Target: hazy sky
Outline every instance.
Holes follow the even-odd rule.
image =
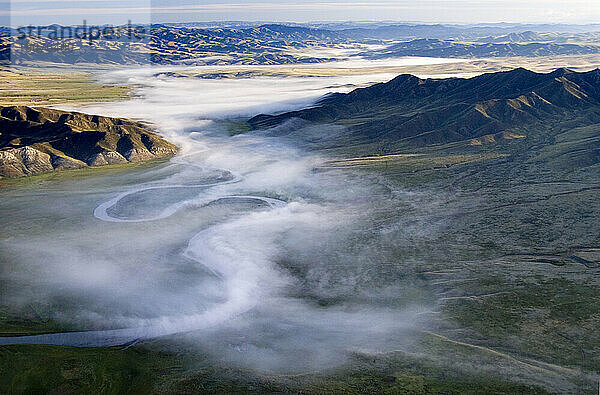
[[[331,0],[327,1],[313,0],[195,0],[76,0],[14,0],[0,3],[3,7],[0,16],[11,14],[12,25],[59,23],[79,23],[84,19],[91,23],[121,24],[130,19],[135,22],[167,22],[235,20],[262,21],[297,21],[384,20],[463,23],[494,22],[579,23],[592,23],[600,21],[600,0],[456,0],[399,0],[395,1],[383,0],[368,1],[364,0]]]

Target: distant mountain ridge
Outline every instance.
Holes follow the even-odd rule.
[[[395,57],[413,56],[451,58],[453,57],[464,58],[493,57],[533,57],[557,55],[584,55],[600,53],[600,46],[569,43],[539,42],[524,42],[528,41],[536,41],[541,39],[536,33],[531,34],[513,34],[497,38],[489,37],[490,43],[469,43],[432,39],[420,39],[394,44],[378,51],[366,52],[361,55],[373,59],[381,59]]]
[[[33,36],[13,31],[12,37],[0,37],[0,47],[5,48],[12,47],[12,62],[51,62],[73,64],[79,63],[134,64],[154,63],[163,64],[265,64],[310,63],[327,61],[332,59],[289,54],[289,49],[316,45],[331,44],[347,41],[338,32],[273,24],[240,29],[226,28],[205,29],[190,27],[177,27],[158,24],[144,27],[141,31],[131,37],[127,26],[114,27],[115,33],[92,40],[73,37],[55,38],[57,26],[48,26],[33,30]]]
[[[362,56],[375,59],[403,56],[451,57],[474,57],[580,55],[600,53],[598,42],[599,33],[592,32],[567,34],[555,33],[542,33],[531,30],[516,30],[520,26],[480,26],[462,27],[451,25],[412,25],[406,24],[360,27],[335,28],[336,25],[310,26],[295,26],[271,23],[254,26],[203,27],[205,26],[157,24],[141,26],[132,39],[130,26],[110,27],[111,34],[92,39],[72,37],[57,38],[63,35],[58,32],[65,27],[57,25],[43,26],[31,30],[31,35],[25,30],[5,29],[0,38],[0,59],[12,59],[13,64],[48,62],[71,64],[84,63],[117,64],[144,64],[148,63],[167,64],[216,65],[234,64],[260,65],[327,62],[335,59],[308,54],[302,55],[302,49],[310,47],[325,47],[361,43],[372,43],[389,45],[383,49],[363,52]],[[536,26],[525,26],[532,29]]]

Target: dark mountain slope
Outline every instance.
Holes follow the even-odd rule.
[[[521,68],[506,72],[487,74],[469,79],[454,78],[438,80],[425,80],[409,75],[401,75],[388,82],[353,91],[347,94],[333,94],[323,99],[314,108],[277,115],[259,115],[249,121],[254,128],[266,128],[276,126],[292,118],[321,123],[337,123],[347,126],[347,137],[364,141],[382,139],[392,147],[408,146],[420,147],[432,144],[444,144],[477,138],[535,125],[547,125],[565,121],[583,115],[591,124],[600,118],[600,70],[584,73],[577,73],[562,68],[548,74],[539,74]]]

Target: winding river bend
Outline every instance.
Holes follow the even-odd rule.
[[[8,222],[0,232],[3,251],[10,258],[0,277],[7,286],[3,302],[69,328],[90,330],[28,336],[0,337],[0,345],[37,344],[84,347],[116,346],[164,337],[192,339],[194,346],[228,360],[275,369],[285,366],[292,369],[334,364],[347,349],[382,349],[408,341],[407,330],[423,317],[404,301],[389,278],[403,278],[374,270],[372,266],[386,260],[386,248],[371,240],[388,237],[370,222],[373,207],[389,204],[390,187],[350,169],[323,169],[323,163],[331,158],[307,149],[306,145],[344,130],[328,126],[303,130],[294,135],[264,131],[230,135],[229,124],[242,117],[306,107],[328,92],[351,90],[354,83],[389,79],[384,75],[322,78],[262,78],[231,80],[211,80],[170,77],[153,69],[109,73],[102,82],[136,85],[136,96],[126,103],[93,104],[76,110],[97,114],[151,121],[166,138],[180,147],[180,153],[168,163],[83,177],[64,177],[54,182],[1,192],[0,206]]]
[[[8,337],[0,337],[0,345],[33,344],[85,347],[113,346],[182,333],[198,331],[232,321],[260,305],[263,309],[271,298],[281,299],[280,289],[289,285],[289,279],[276,268],[275,259],[281,255],[279,241],[280,235],[299,225],[310,232],[329,220],[320,205],[307,201],[320,194],[313,192],[334,179],[320,180],[311,172],[320,159],[297,148],[288,141],[260,134],[230,137],[214,118],[230,107],[249,115],[259,112],[255,104],[248,106],[248,92],[259,86],[273,86],[273,81],[250,81],[250,86],[244,86],[244,82],[223,81],[216,92],[212,81],[202,81],[188,91],[179,91],[174,98],[171,90],[183,87],[178,79],[158,78],[146,70],[124,81],[119,71],[108,77],[118,80],[114,82],[140,84],[139,96],[124,107],[119,104],[85,108],[87,112],[133,117],[153,122],[168,139],[179,145],[181,152],[167,164],[141,174],[141,182],[115,180],[116,189],[91,188],[76,181],[67,180],[69,192],[82,195],[81,201],[89,201],[85,195],[104,196],[93,210],[79,214],[86,223],[92,215],[96,222],[86,228],[86,232],[98,234],[97,240],[78,240],[80,233],[60,245],[60,256],[52,259],[55,270],[41,267],[30,285],[43,284],[45,276],[54,278],[47,298],[53,299],[63,292],[61,288],[75,286],[68,297],[73,301],[61,306],[71,316],[95,316],[88,325],[122,328]],[[115,238],[132,238],[140,242],[126,245],[128,251],[144,253],[144,246],[158,247],[154,254],[147,254],[146,259],[155,259],[156,255],[166,255],[166,268],[149,268],[136,257],[120,256],[118,249],[107,258],[116,263],[102,264],[106,257],[92,251],[94,243],[110,243]],[[283,84],[274,90],[291,98],[276,106],[287,108],[306,105],[324,91],[306,90],[306,80],[299,80],[294,84]],[[92,276],[100,271],[97,295],[91,306],[77,307],[78,300],[89,291],[82,282],[98,282]],[[176,252],[170,251],[163,239],[171,233],[176,233],[182,222],[190,229],[186,240],[179,234],[171,244],[182,245]],[[205,101],[191,107],[183,104],[205,90],[211,91]],[[212,217],[205,223],[186,224],[195,213]],[[85,249],[83,257],[71,265],[69,251]],[[46,247],[47,240],[25,240],[28,248]],[[181,289],[174,289],[161,278],[165,270],[175,284],[185,284]],[[120,280],[122,264],[128,267],[127,276],[133,276],[130,282]],[[233,211],[220,220],[212,211],[226,210],[229,205]],[[270,108],[272,100],[258,94],[257,102]],[[171,301],[168,307],[155,307],[163,295]],[[136,304],[128,311],[120,310],[120,304],[130,305],[129,298]],[[238,98],[230,96],[229,85],[244,96]],[[36,263],[48,260],[39,256],[23,258]],[[89,273],[78,267],[83,259],[88,262]],[[98,232],[98,221],[111,225]],[[75,281],[67,272],[80,271]],[[330,193],[338,187],[333,184],[324,189]],[[158,226],[159,230],[148,232],[146,226]],[[276,196],[288,196],[292,204]],[[36,202],[45,201],[44,192]],[[332,199],[320,195],[321,202]],[[215,109],[214,102],[221,102],[221,107]],[[279,101],[281,95],[272,95]]]
[[[185,332],[199,330],[219,323],[235,315],[246,312],[254,306],[256,300],[250,292],[238,292],[234,288],[237,280],[235,277],[248,272],[248,268],[242,266],[244,261],[230,261],[229,265],[224,264],[228,257],[224,247],[211,244],[211,240],[218,231],[218,226],[211,226],[196,234],[189,242],[183,255],[203,266],[216,276],[223,279],[229,283],[231,296],[227,301],[200,314],[190,316],[168,317],[148,321],[147,326],[110,330],[70,332],[26,336],[0,337],[0,345],[30,344],[84,347],[102,347],[115,346]],[[231,176],[224,181],[185,185],[178,184],[142,185],[122,193],[98,206],[92,215],[103,221],[124,223],[157,221],[168,217],[189,205],[205,205],[223,200],[248,200],[262,202],[274,210],[285,207],[287,203],[282,200],[264,196],[244,195],[226,195],[216,196],[210,193],[211,188],[241,182],[243,178],[224,171]],[[177,188],[201,189],[203,192],[191,200],[184,200],[166,207],[157,215],[151,217],[131,219],[114,216],[108,213],[125,198],[134,194],[163,189],[174,189]],[[179,157],[177,163],[187,165]],[[221,257],[226,259],[217,259],[213,257]]]

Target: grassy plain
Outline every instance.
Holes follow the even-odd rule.
[[[600,167],[595,147],[600,141],[597,124],[556,131],[531,129],[520,131],[524,138],[473,145],[468,142],[441,145],[393,155],[353,157],[361,150],[357,147],[330,165],[352,167],[369,174],[385,174],[390,181],[390,188],[412,193],[413,204],[407,216],[429,230],[427,237],[412,233],[415,226],[407,220],[397,234],[395,256],[414,264],[413,268],[436,295],[438,302],[435,333],[475,351],[483,350],[517,360],[537,371],[536,377],[555,382],[565,379],[573,385],[559,390],[546,386],[550,391],[563,392],[595,393],[600,375],[600,338],[596,329],[600,323],[600,301],[598,271],[600,267]],[[462,363],[468,354],[455,355],[457,363]]]
[[[0,67],[0,105],[46,106],[108,101],[124,100],[128,98],[132,87],[121,86],[103,85],[94,81],[90,73],[83,71],[75,71],[56,68],[39,69],[35,68],[20,68]]]

